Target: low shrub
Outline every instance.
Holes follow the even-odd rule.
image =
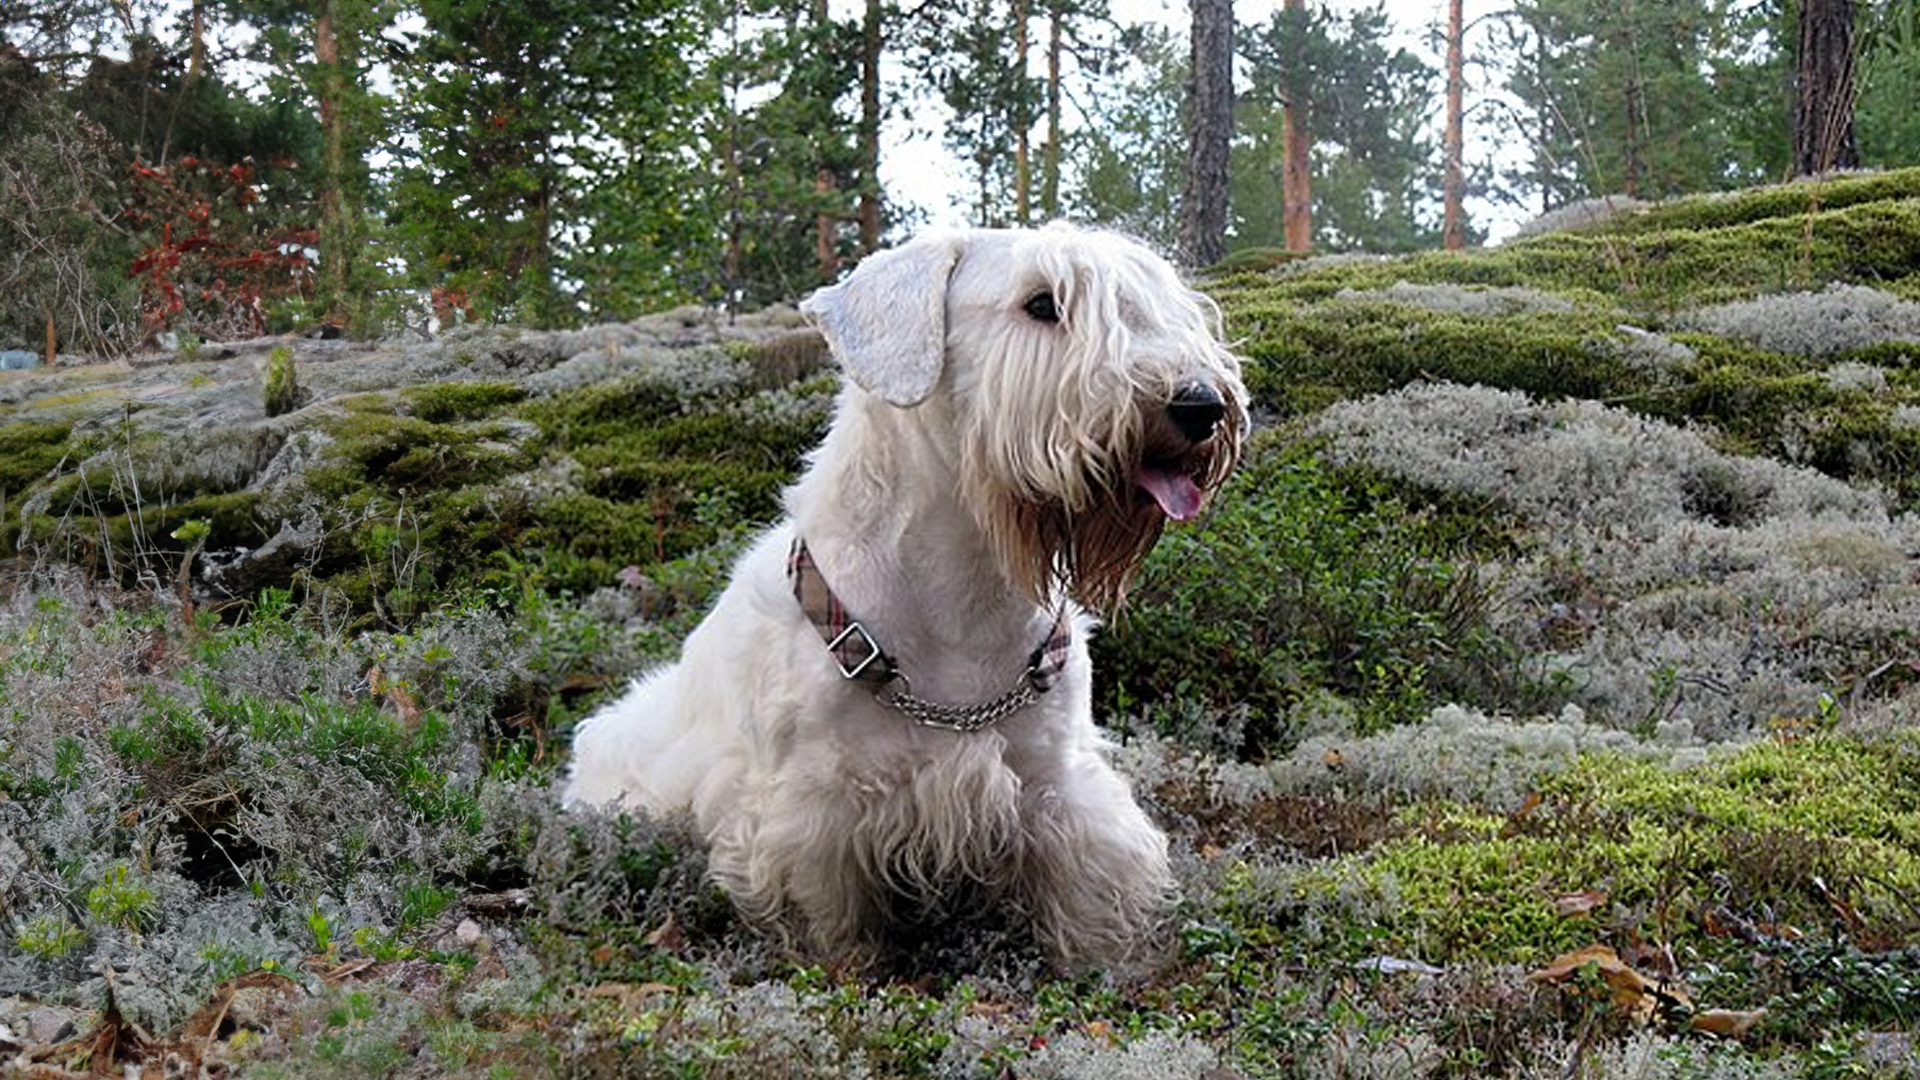
[[[1121,619],[1095,641],[1096,696],[1103,711],[1122,716],[1145,712],[1149,724],[1223,753],[1253,756],[1283,753],[1300,737],[1284,720],[1303,697],[1328,691],[1351,698],[1361,727],[1371,730],[1416,718],[1441,700],[1481,700],[1508,681],[1507,659],[1490,628],[1491,584],[1481,577],[1469,555],[1499,542],[1499,526],[1436,502],[1421,507],[1375,476],[1328,467],[1307,447],[1272,437],[1257,441],[1246,464],[1220,494],[1210,515],[1198,527],[1169,529],[1143,567]]]

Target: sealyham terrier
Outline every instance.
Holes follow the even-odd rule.
[[[743,555],[716,606],[686,641],[680,661],[645,678],[579,728],[564,796],[567,805],[690,813],[710,847],[710,871],[746,917],[789,928],[814,947],[849,963],[877,958],[890,943],[991,906],[1025,924],[1060,967],[1130,966],[1152,955],[1174,890],[1165,839],[1106,760],[1107,744],[1092,720],[1088,611],[1111,612],[1168,519],[1191,520],[1234,465],[1247,416],[1238,360],[1221,344],[1218,311],[1145,247],[1117,235],[1062,226],[937,233],[865,259],[845,281],[804,302],[846,375],[830,430],[785,498],[788,515]]]

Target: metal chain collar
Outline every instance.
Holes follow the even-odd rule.
[[[789,554],[788,570],[795,597],[819,633],[843,679],[864,681],[875,687],[876,701],[903,714],[921,726],[969,734],[990,727],[1018,710],[1036,702],[1065,668],[1071,639],[1071,622],[1064,600],[1047,638],[1035,649],[1019,681],[999,698],[969,706],[946,705],[912,695],[910,681],[893,659],[843,605],[825,581],[804,542],[796,537]]]
[[[905,676],[899,676],[900,689],[882,691],[876,698],[880,703],[899,711],[921,726],[964,733],[976,732],[991,726],[1020,709],[1037,701],[1040,693],[1029,672],[1020,683],[998,698],[985,703],[969,706],[954,706],[929,701],[910,694]]]

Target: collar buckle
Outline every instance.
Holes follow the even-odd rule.
[[[861,678],[865,672],[884,656],[883,650],[859,621],[853,621],[825,644],[843,679],[853,680]],[[867,650],[866,655],[855,660],[850,665],[842,651],[842,645],[854,644]]]

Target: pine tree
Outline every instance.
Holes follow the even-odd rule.
[[[1243,140],[1235,164],[1235,233],[1248,244],[1264,245],[1283,237],[1289,249],[1328,248],[1335,250],[1406,251],[1431,246],[1438,241],[1435,218],[1439,170],[1428,128],[1436,73],[1417,55],[1385,44],[1391,37],[1385,7],[1376,4],[1337,18],[1326,8],[1277,12],[1267,24],[1243,34],[1250,86],[1238,117]],[[1292,190],[1276,181],[1289,158],[1282,115],[1290,103],[1302,120],[1294,130],[1313,134],[1308,178]],[[1295,189],[1311,192],[1311,216],[1290,205]],[[1297,233],[1310,220],[1312,231],[1304,238]]]
[[[1680,0],[1613,4],[1590,0],[1518,0],[1496,35],[1511,72],[1507,86],[1522,108],[1506,120],[1506,132],[1534,152],[1532,165],[1508,178],[1510,189],[1537,194],[1542,209],[1591,195],[1621,193],[1646,198],[1742,185],[1773,175],[1784,121],[1779,54],[1769,50],[1759,32],[1768,16],[1757,9],[1728,0]]]
[[[396,11],[382,0],[234,0],[229,10],[262,30],[259,58],[269,64],[268,88],[275,99],[309,101],[320,130],[320,153],[312,184],[317,217],[319,265],[312,316],[341,327],[371,320],[374,299],[387,285],[382,261],[370,252],[379,223],[369,212],[374,192],[367,154],[386,137],[387,101],[370,87],[368,75],[377,58],[376,42]]]
[[[559,101],[563,83],[551,76],[560,64],[568,28],[567,3],[542,0],[524,4],[471,4],[456,0],[423,0],[419,9],[425,24],[400,68],[401,112],[411,149],[401,157],[391,185],[392,221],[401,240],[412,282],[434,292],[440,307],[463,309],[483,318],[522,320],[536,324],[565,321],[565,299],[553,273],[555,213],[566,180],[557,147],[565,120]]]

